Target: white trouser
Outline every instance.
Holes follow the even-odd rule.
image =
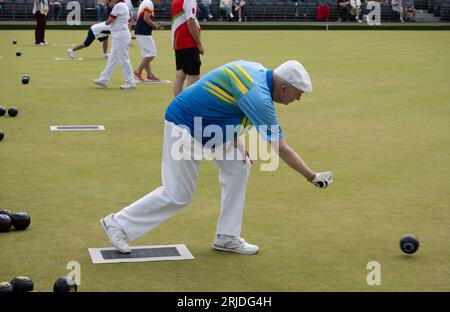
[[[109,80],[117,63],[121,63],[120,64],[125,82],[129,83],[134,84],[132,69],[128,51],[129,45],[131,38],[125,35],[123,36],[113,37],[109,56],[107,60],[107,64],[100,76],[100,79],[107,81]]]
[[[200,165],[200,160],[175,160],[171,155],[172,146],[178,139],[171,136],[172,130],[176,125],[165,120],[162,166],[162,185],[116,214],[115,218],[127,235],[128,239],[133,240],[138,238],[173,216],[192,201]],[[251,165],[248,159],[246,161],[240,160],[214,160],[219,170],[219,181],[222,187],[221,211],[217,225],[216,234],[224,234],[236,236],[240,236],[247,183]]]

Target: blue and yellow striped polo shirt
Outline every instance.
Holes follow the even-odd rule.
[[[233,139],[225,135],[228,126],[236,127],[240,125],[244,128],[253,125],[265,141],[277,141],[282,139],[282,132],[276,117],[272,95],[272,71],[257,63],[245,61],[236,61],[224,65],[211,71],[194,84],[186,89],[172,100],[165,113],[165,119],[178,125],[186,127],[190,130],[191,135],[204,144],[212,138],[204,135],[204,129],[209,126],[219,126],[223,132],[223,142]]]

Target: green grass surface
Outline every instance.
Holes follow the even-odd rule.
[[[77,54],[86,60],[77,62],[56,62],[53,57],[66,57],[65,47],[51,47],[52,43],[78,43],[84,41],[85,31],[48,31],[46,37],[51,46],[34,47],[32,31],[0,31],[0,105],[19,107],[18,118],[0,117],[0,127],[7,135],[0,145],[0,208],[30,212],[33,222],[27,231],[0,233],[0,280],[9,281],[15,274],[32,277],[37,291],[51,291],[55,278],[68,273],[66,265],[72,259],[81,263],[81,291],[450,291],[450,265],[450,191],[450,49],[449,32],[236,31],[204,31],[203,36],[206,53],[203,58],[202,73],[235,59],[253,60],[272,68],[288,59],[300,59],[309,70],[315,90],[287,107],[276,107],[288,143],[297,150],[315,171],[333,170],[336,184],[326,191],[316,189],[283,163],[276,172],[260,172],[258,162],[254,164],[248,188],[242,236],[261,247],[258,255],[248,256],[215,252],[211,248],[220,207],[220,191],[216,169],[211,162],[203,162],[194,201],[178,215],[133,243],[139,245],[185,243],[197,259],[190,261],[92,265],[87,247],[109,247],[109,242],[99,224],[99,218],[124,207],[160,185],[160,166],[164,111],[171,99],[172,85],[139,85],[136,90],[118,90],[123,77],[117,67],[108,89],[102,90],[91,84],[90,79],[97,77],[105,65],[98,42]],[[160,78],[173,80],[175,68],[169,30],[154,33],[159,54],[152,65]],[[103,124],[107,131],[89,132],[49,132],[49,125]],[[398,242],[402,235],[411,232],[418,236],[422,244],[416,254],[408,256],[401,253]],[[369,287],[366,282],[367,262],[380,261],[382,285]],[[141,59],[136,41],[130,52],[134,68]],[[20,81],[24,73],[32,75],[30,85],[22,85]],[[15,56],[16,49],[22,52],[21,58]],[[10,43],[18,39],[17,47]]]

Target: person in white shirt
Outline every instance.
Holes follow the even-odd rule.
[[[232,1],[230,0],[220,0],[219,6],[223,16],[226,20],[232,19],[234,16],[232,13]]]
[[[392,10],[399,13],[399,19],[402,24],[404,21],[403,14],[404,16],[404,10],[402,0],[392,0],[391,3]]]
[[[108,57],[107,51],[108,47],[108,38],[111,32],[111,26],[104,23],[106,22],[103,22],[92,25],[88,32],[87,36],[83,44],[81,44],[67,50],[69,58],[74,59],[76,54],[74,52],[85,48],[90,46],[92,42],[96,39],[103,43],[103,58],[107,59]]]
[[[361,11],[361,0],[350,0],[351,12],[351,14],[355,16],[355,18],[356,22],[361,23],[362,23],[362,20],[360,19]]]
[[[125,82],[124,84],[119,87],[122,89],[128,89],[135,88],[136,84],[133,78],[133,72],[129,56],[128,48],[131,40],[131,35],[129,29],[130,16],[129,9],[122,0],[111,0],[111,2],[114,6],[105,24],[106,25],[111,25],[111,34],[112,40],[110,53],[106,66],[98,79],[93,79],[92,82],[102,87],[106,88],[111,75],[118,62],[120,64]]]
[[[233,0],[233,2],[232,4],[234,8],[235,9],[233,10],[238,12],[238,22],[241,22],[242,20],[242,11],[246,3],[244,0]]]

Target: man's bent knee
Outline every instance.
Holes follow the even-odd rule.
[[[164,189],[164,191],[172,203],[173,203],[180,206],[185,206],[189,204],[193,199],[193,193],[189,194],[182,194],[178,193],[174,194],[166,189]]]

